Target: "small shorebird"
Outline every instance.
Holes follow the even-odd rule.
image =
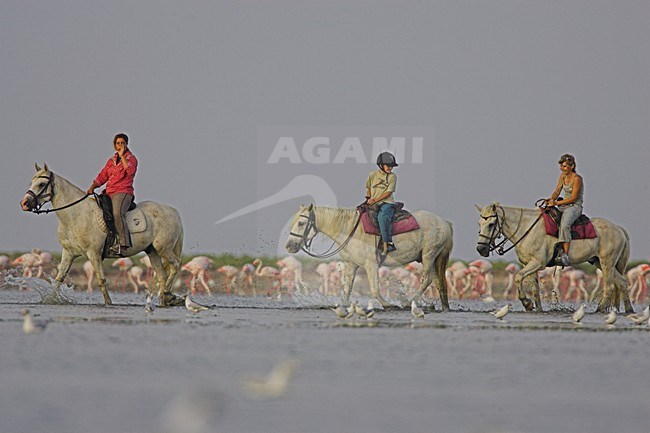
[[[47,322],[39,321],[35,320],[32,318],[28,309],[23,309],[22,314],[24,319],[23,322],[23,330],[25,334],[29,334],[41,332],[45,330],[47,326]]]
[[[198,313],[201,311],[207,310],[210,308],[209,307],[199,304],[193,301],[188,293],[185,299],[185,303],[186,309],[193,313]]]
[[[490,312],[490,314],[494,315],[497,319],[502,320],[512,309],[513,308],[511,304],[506,304],[505,306],[498,310],[493,312]]]
[[[415,300],[411,300],[411,313],[414,318],[419,319],[423,319],[425,318],[425,314],[423,310],[419,307],[417,305]]]

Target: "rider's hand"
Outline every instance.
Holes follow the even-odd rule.
[[[94,192],[94,188],[89,188],[86,193],[88,195],[92,195]]]
[[[366,200],[366,203],[369,205],[373,205],[375,202],[375,200],[371,198],[370,198]]]

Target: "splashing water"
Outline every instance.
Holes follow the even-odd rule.
[[[53,278],[48,276],[46,280],[40,278],[5,275],[5,284],[10,287],[14,286],[19,289],[24,288],[32,289],[39,293],[41,299],[39,303],[49,305],[57,305],[78,304],[72,295],[74,287],[63,283],[56,282]]]

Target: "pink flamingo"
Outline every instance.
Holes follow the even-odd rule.
[[[285,287],[290,295],[293,295],[293,290],[296,285],[295,280],[295,274],[292,269],[287,267],[280,268],[280,278],[281,284],[280,282],[281,287]]]
[[[303,267],[301,262],[293,256],[288,256],[276,262],[276,263],[281,269],[286,269],[291,272],[284,272],[288,275],[291,273],[292,277],[292,285],[297,286],[299,292],[307,293],[306,286],[302,279],[302,271]]]
[[[588,294],[585,287],[587,276],[585,272],[581,270],[577,269],[572,269],[563,273],[569,278],[569,286],[565,296],[565,301],[570,300],[576,293],[575,299],[576,303],[580,301],[582,295],[584,296],[584,300],[587,301],[588,297]]]
[[[134,289],[134,293],[138,294],[140,287],[148,288],[148,282],[142,278],[145,272],[143,268],[138,266],[133,265],[127,272],[127,277],[130,283]]]
[[[445,273],[445,277],[447,281],[447,285],[451,291],[450,295],[457,298],[461,298],[462,294],[458,290],[465,284],[464,281],[466,281],[466,276],[465,271],[467,267],[464,263],[460,261],[456,261],[450,266],[446,269]]]
[[[87,260],[83,265],[83,269],[85,277],[87,281],[87,293],[92,293],[93,291],[93,286],[92,284],[94,276],[94,268],[91,261]]]
[[[216,272],[224,274],[225,279],[225,283],[226,293],[229,294],[231,293],[231,284],[235,284],[239,270],[235,267],[230,265],[225,265],[218,268]]]
[[[122,282],[122,292],[125,292],[126,288],[126,283],[127,279],[128,271],[133,265],[133,261],[128,257],[117,258],[112,264],[112,267],[118,267],[118,274],[116,278],[116,287],[121,279]]]
[[[42,262],[39,249],[35,249],[28,253],[23,254],[12,261],[11,264],[13,266],[22,266],[22,273],[23,277],[33,277],[33,272],[32,268],[35,267],[40,266]]]
[[[6,255],[0,255],[0,270],[5,270],[10,264],[10,260],[8,256]]]
[[[245,288],[252,292],[254,297],[256,295],[256,291],[252,283],[253,276],[255,271],[255,267],[252,263],[247,263],[242,266],[240,273],[240,279],[242,279],[244,283]]]
[[[510,295],[510,291],[514,288],[515,275],[521,268],[520,264],[514,263],[510,263],[505,267],[505,271],[508,276],[508,280],[505,290],[504,288],[503,299],[508,299]]]
[[[345,267],[344,261],[335,260],[330,262],[329,261],[330,273],[330,279],[329,283],[330,289],[337,293],[341,291]]]
[[[416,288],[416,289],[420,287],[422,275],[422,263],[414,261],[405,266],[406,270],[410,271],[411,275],[411,284],[410,282],[411,287]],[[430,297],[435,297],[435,290],[434,292],[431,285],[427,289]]]
[[[255,271],[255,275],[259,277],[263,277],[269,279],[271,283],[271,287],[267,290],[267,296],[270,296],[271,289],[274,288],[280,291],[280,286],[281,274],[279,270],[273,267],[268,266],[262,267],[263,264],[261,259],[258,258],[253,261],[253,263],[256,267]]]
[[[147,255],[143,255],[139,260],[141,266],[146,270],[146,274],[144,279],[149,283],[153,277],[153,273],[154,273],[149,256]]]
[[[328,263],[320,263],[316,269],[316,273],[320,276],[321,282],[318,289],[320,293],[326,295],[326,296],[330,294],[330,286],[329,288],[331,269]]]
[[[483,259],[479,259],[470,263],[469,267],[471,271],[470,275],[476,279],[474,290],[478,295],[479,297],[483,295],[487,298],[492,296],[493,275],[492,271],[493,267],[492,263]]]
[[[182,270],[187,271],[192,275],[189,284],[192,295],[196,293],[196,281],[199,281],[206,292],[211,295],[211,292],[209,286],[206,281],[207,275],[207,270],[213,266],[213,260],[205,256],[197,256],[181,267]]]
[[[390,268],[384,266],[378,267],[378,274],[379,288],[383,293],[384,296],[387,297],[389,296],[389,286]]]
[[[626,274],[630,287],[630,298],[634,298],[634,303],[639,303],[640,299],[643,303],[647,296],[647,291],[648,287],[646,277],[650,272],[650,264],[641,264],[629,270]]]
[[[592,290],[589,298],[589,302],[592,302],[596,296],[597,295],[601,292],[602,292],[604,286],[603,285],[604,282],[603,275],[602,271],[600,269],[596,269],[596,278],[594,286]]]

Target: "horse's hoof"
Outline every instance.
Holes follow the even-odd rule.
[[[173,294],[169,293],[163,293],[163,295],[161,301],[161,306],[169,307],[180,306],[184,306],[185,304],[185,298],[183,297],[179,297]]]
[[[532,311],[533,309],[533,305],[532,301],[526,298],[525,298],[521,300],[522,304],[526,311]]]

